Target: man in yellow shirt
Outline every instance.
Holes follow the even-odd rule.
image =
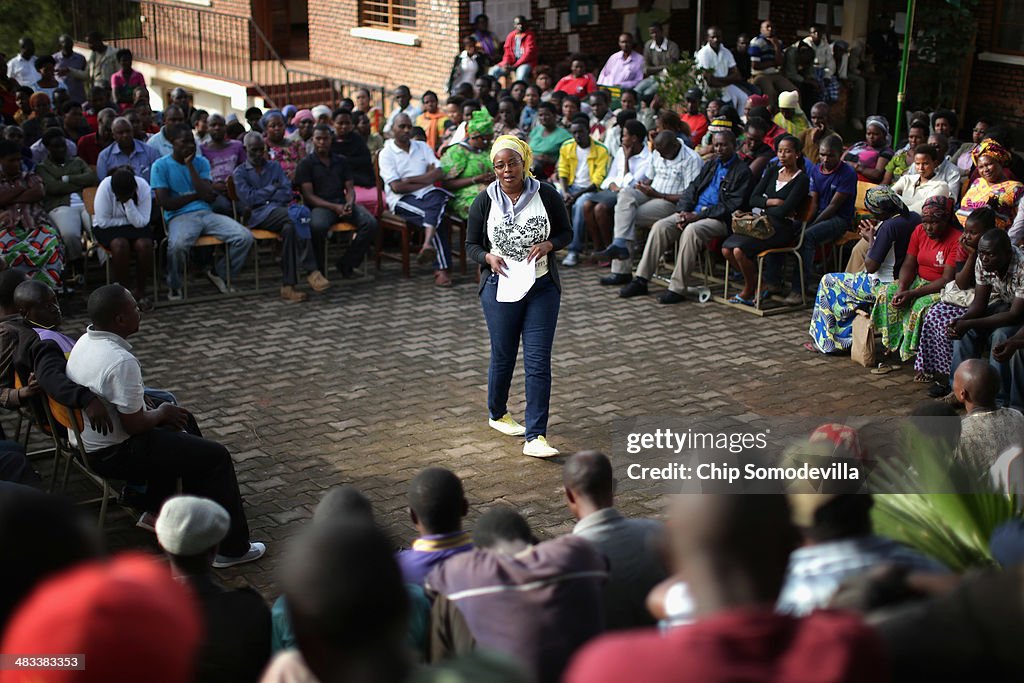
[[[607,174],[611,157],[605,145],[590,137],[588,116],[582,114],[574,118],[570,127],[572,139],[563,143],[559,150],[557,173],[567,208],[571,210],[574,234],[583,234],[584,227],[584,204],[591,194],[597,191]],[[594,245],[602,248],[606,245]]]

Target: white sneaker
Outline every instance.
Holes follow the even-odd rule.
[[[224,280],[218,276],[214,271],[207,271],[205,274],[208,280],[223,294],[229,293],[229,290]]]
[[[215,568],[226,568],[260,559],[266,553],[266,547],[264,543],[258,542],[251,542],[248,551],[240,557],[231,557],[222,555],[218,553],[215,557],[212,566]]]
[[[525,443],[523,450],[523,454],[528,456],[540,458],[547,458],[559,455],[559,451],[550,445],[544,436],[539,436]]]
[[[183,293],[182,289],[171,289],[168,293],[167,297],[169,301],[179,301],[183,299]]]
[[[514,420],[508,412],[503,417],[497,420],[490,418],[488,422],[490,427],[506,435],[513,436],[521,436],[525,434],[525,428]]]
[[[569,251],[566,256],[561,262],[563,266],[569,267],[573,267],[578,265],[578,254],[574,251]]]

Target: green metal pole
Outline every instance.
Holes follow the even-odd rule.
[[[893,144],[896,144],[900,134],[902,125],[905,95],[906,82],[909,63],[909,55],[912,38],[916,0],[908,0],[905,28],[899,88],[897,99],[897,107],[896,120],[893,127]]]

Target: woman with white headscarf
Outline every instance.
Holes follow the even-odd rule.
[[[865,139],[852,145],[844,154],[843,161],[856,171],[860,181],[876,184],[881,182],[885,173],[885,167],[895,154],[890,145],[889,138],[889,124],[883,116],[869,116],[866,121],[865,134]]]
[[[546,440],[551,384],[551,352],[560,304],[561,289],[556,260],[549,255],[564,248],[573,236],[564,202],[554,187],[539,182],[531,173],[532,153],[528,144],[513,136],[505,135],[495,139],[490,154],[496,178],[474,201],[469,211],[466,244],[468,256],[488,270],[480,285],[481,304],[490,335],[491,355],[488,376],[488,399],[489,425],[507,436],[525,436],[524,454],[536,457],[549,457],[559,454]],[[526,397],[525,426],[516,422],[507,411],[508,396],[521,338],[523,342]],[[499,280],[523,269],[533,271],[536,279],[526,292],[499,293]],[[513,282],[511,277],[502,287]]]

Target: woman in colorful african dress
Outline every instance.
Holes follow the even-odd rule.
[[[267,157],[280,165],[289,181],[293,181],[295,172],[299,162],[307,156],[306,147],[301,141],[287,139],[285,135],[286,127],[283,115],[278,110],[272,110],[263,115],[262,123],[267,150]]]
[[[64,263],[60,234],[43,207],[42,201],[45,195],[42,179],[36,174],[21,171],[22,158],[20,146],[12,141],[0,140],[0,255],[9,267],[27,270],[33,278],[55,288],[60,286]]]
[[[965,314],[972,298],[975,284],[976,247],[982,235],[995,227],[995,213],[989,206],[974,210],[967,220],[960,240],[961,252],[955,259],[957,271],[955,277],[958,292],[952,295],[943,294],[942,299],[928,310],[923,320],[919,345],[914,365],[916,373],[915,380],[921,382],[935,381],[934,395],[938,397],[948,394],[948,377],[951,371],[954,338],[949,337],[948,330],[950,325],[958,320]]]
[[[869,244],[863,270],[855,273],[831,273],[824,276],[819,284],[809,330],[813,342],[804,343],[806,349],[825,353],[835,353],[848,350],[852,344],[852,324],[858,308],[868,309],[874,302],[879,291],[897,278],[905,256],[910,238],[920,219],[917,214],[909,211],[900,197],[887,186],[877,186],[867,191],[865,198],[865,206],[873,218],[861,221],[859,227],[862,236]]]
[[[958,220],[962,226],[972,211],[983,206],[990,206],[996,211],[996,227],[1007,230],[1017,215],[1019,202],[1024,194],[1024,185],[1016,180],[1006,180],[1003,168],[1008,165],[1011,159],[1010,152],[994,139],[985,138],[971,154],[979,175],[970,185],[964,195],[957,213]],[[1010,236],[1015,244],[1020,242],[1024,235],[1015,235],[1012,230]]]
[[[905,362],[916,353],[919,346],[923,318],[929,308],[939,300],[941,292],[946,283],[953,279],[961,231],[953,226],[954,202],[950,197],[934,196],[925,201],[921,214],[921,224],[914,229],[897,281],[887,285],[879,291],[871,314],[875,329],[880,333],[883,346]]]
[[[447,205],[451,214],[464,220],[468,217],[469,209],[475,199],[495,178],[489,155],[494,128],[493,119],[485,108],[474,112],[466,128],[467,134],[464,140],[447,148],[441,159],[441,167],[445,174],[442,187],[454,194]]]

